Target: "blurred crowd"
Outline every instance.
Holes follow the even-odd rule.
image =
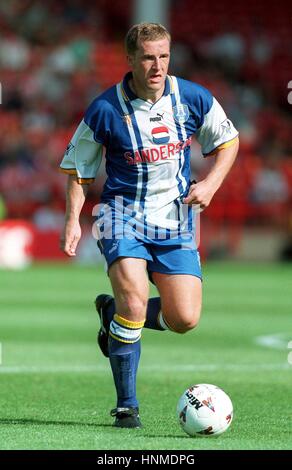
[[[90,101],[104,89],[120,80],[127,69],[123,46],[123,38],[131,22],[131,3],[118,0],[114,2],[73,0],[40,2],[35,0],[13,0],[0,3],[0,80],[2,88],[2,103],[0,107],[0,196],[1,214],[9,218],[28,218],[41,227],[60,227],[64,208],[64,189],[67,179],[58,172],[58,166],[68,142]],[[205,215],[219,224],[225,223],[240,227],[247,224],[266,224],[278,227],[288,226],[291,202],[292,174],[291,106],[288,102],[288,84],[292,77],[291,21],[292,15],[291,4],[281,8],[281,1],[265,7],[266,3],[250,1],[194,2],[190,0],[171,0],[170,28],[173,38],[173,46],[171,72],[202,84],[212,91],[240,132],[240,153],[234,169]],[[199,146],[193,143],[192,169],[197,179],[203,176],[210,164],[209,159],[202,159]],[[104,176],[103,172],[92,187],[84,211],[84,216],[90,216],[92,205],[97,203]]]

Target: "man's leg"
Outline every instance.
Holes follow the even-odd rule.
[[[200,278],[192,275],[180,274],[178,275],[153,272],[152,277],[159,291],[161,299],[161,317],[160,322],[167,329],[180,333],[184,333],[193,328],[198,324],[200,317],[202,301],[202,283]]]
[[[180,332],[184,332],[191,328],[195,327],[200,317],[202,297],[201,279],[192,275],[171,275],[154,272],[152,277],[163,299],[163,305],[160,297],[153,297],[148,300],[144,327],[157,330],[164,330],[168,329]],[[96,302],[96,307],[100,315],[102,325],[98,335],[98,341],[100,348],[105,356],[109,357],[108,348],[108,329],[116,310],[115,302],[112,296],[103,294],[97,297]],[[179,327],[179,321],[183,322]]]
[[[149,288],[146,267],[146,261],[143,259],[127,258],[120,258],[112,264],[109,270],[109,275],[111,282],[115,300],[115,314],[110,324],[109,333],[109,356],[117,394],[116,426],[127,427],[140,427],[139,416],[131,416],[132,411],[138,410],[138,403],[136,395],[136,378],[140,354],[140,343],[141,333],[145,320]]]

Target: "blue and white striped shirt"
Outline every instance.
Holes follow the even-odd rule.
[[[167,76],[163,96],[154,104],[137,97],[129,87],[129,80],[132,76],[130,71],[120,83],[107,90],[94,100],[87,110],[68,147],[61,164],[61,170],[67,173],[76,175],[80,184],[93,182],[105,150],[107,178],[102,193],[102,202],[111,204],[117,196],[122,197],[124,206],[130,204],[137,212],[141,211],[147,222],[157,226],[170,229],[176,228],[181,218],[182,199],[187,195],[190,183],[191,140],[195,136],[201,146],[204,157],[211,154],[218,149],[230,145],[238,133],[218,102],[207,89],[195,83],[172,76]]]

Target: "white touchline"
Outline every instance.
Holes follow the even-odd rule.
[[[279,363],[260,363],[242,364],[238,363],[228,364],[200,364],[168,365],[145,365],[141,364],[141,372],[145,373],[177,372],[216,371],[258,372],[264,370],[266,371],[291,370],[291,365],[285,362]],[[108,365],[83,365],[75,366],[71,365],[51,366],[28,366],[18,366],[0,366],[0,374],[16,374],[65,373],[99,373],[110,372]]]
[[[280,333],[268,335],[258,336],[254,338],[254,341],[259,345],[270,348],[281,350],[287,350],[287,345],[292,336],[292,331],[291,334],[285,333]]]

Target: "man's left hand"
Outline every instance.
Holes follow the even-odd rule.
[[[191,184],[188,195],[183,201],[185,204],[192,205],[198,205],[201,210],[205,209],[210,203],[214,194],[214,191],[212,187],[211,188],[209,183],[204,180],[197,183]]]

